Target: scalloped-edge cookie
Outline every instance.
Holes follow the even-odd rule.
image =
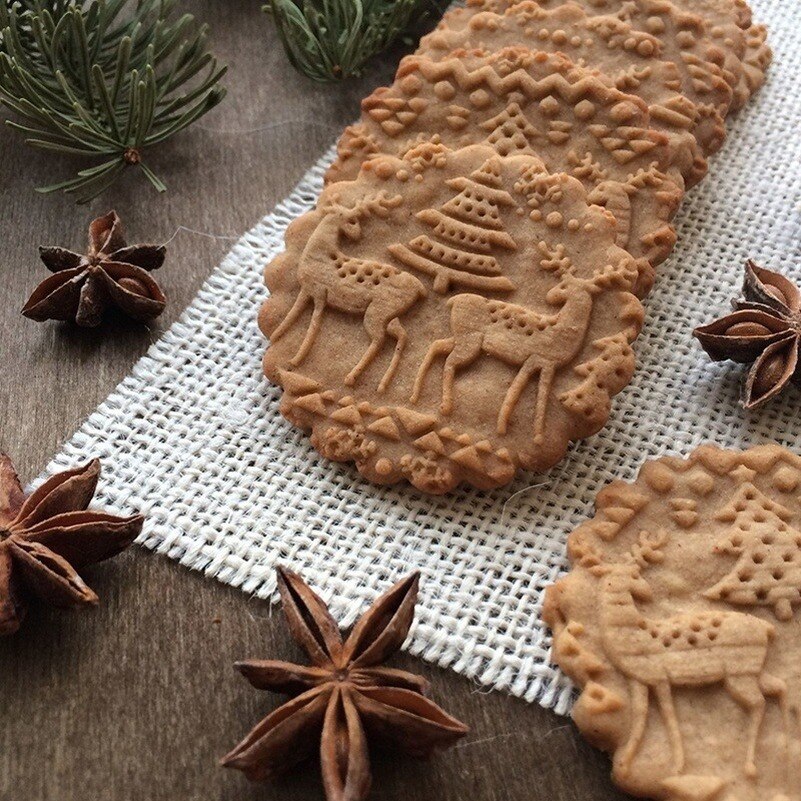
[[[700,116],[695,134],[707,155],[717,152],[725,139],[725,118],[730,111],[734,100],[734,88],[740,81],[744,66],[737,75],[725,67],[727,54],[713,39],[707,30],[708,25],[700,15],[679,8],[667,0],[574,0],[586,9],[588,14],[607,15],[613,12],[634,28],[658,38],[662,44],[660,55],[662,60],[676,64],[681,74],[681,92],[698,107]],[[483,11],[503,13],[518,4],[519,0],[468,0],[466,7],[452,9],[444,15],[438,27],[458,29],[468,24],[471,17]],[[560,0],[535,0],[543,8],[554,8],[561,4]]]
[[[711,59],[722,66],[732,78],[731,82],[733,93],[732,111],[741,108],[764,83],[766,71],[773,55],[766,42],[767,31],[764,26],[753,24],[751,10],[743,0],[668,0],[650,0],[646,3],[641,0],[584,0],[576,0],[595,13],[617,13],[624,19],[637,19],[639,25],[646,26],[653,11],[647,3],[661,2],[666,10],[670,4],[675,10],[668,11],[675,18],[684,16],[684,29],[697,33],[701,28],[694,22],[687,24],[694,17],[700,17],[704,24],[704,37],[718,47],[722,55]],[[549,5],[550,0],[536,0],[542,5]]]
[[[553,630],[553,658],[582,690],[572,716],[587,740],[612,754],[614,782],[636,796],[673,801],[801,801],[801,457],[775,444],[738,452],[705,445],[685,459],[670,457],[645,463],[634,483],[614,482],[598,493],[595,516],[569,536],[570,573],[547,590],[543,616]]]
[[[767,28],[759,23],[750,26],[745,30],[746,50],[744,57],[744,63],[745,77],[752,94],[759,90],[766,80],[766,74],[772,60],[772,51],[767,41]]]
[[[380,88],[362,102],[362,122],[345,130],[338,145],[338,158],[327,175],[331,181],[353,178],[363,160],[378,152],[400,155],[423,141],[435,141],[453,149],[481,142],[491,145],[502,155],[529,154],[541,157],[550,171],[567,171],[587,186],[591,201],[605,206],[617,220],[617,243],[636,257],[658,266],[670,253],[676,238],[671,222],[683,196],[683,178],[673,166],[668,136],[651,128],[646,104],[641,99],[610,87],[594,72],[574,65],[564,54],[535,53],[523,47],[506,48],[488,56],[464,50],[438,62],[423,56],[409,56],[401,62],[393,86]],[[651,285],[640,284],[636,292],[643,296]]]
[[[648,104],[651,127],[667,134],[675,166],[682,172],[688,190],[707,174],[707,161],[695,135],[700,116],[697,106],[681,92],[682,80],[679,68],[673,63],[660,59],[661,41],[647,33],[633,29],[630,24],[614,16],[589,16],[583,7],[573,1],[546,10],[533,0],[526,0],[500,14],[488,12],[472,15],[467,24],[454,27],[441,25],[421,40],[417,53],[436,59],[446,58],[454,50],[471,49],[497,51],[510,46],[525,46],[533,51],[562,52],[578,65],[598,70],[618,90],[641,97]]]
[[[399,158],[381,155],[365,163],[356,181],[328,185],[316,208],[289,225],[285,251],[265,269],[270,296],[262,308],[258,323],[270,340],[264,359],[265,374],[284,389],[280,411],[294,424],[310,432],[313,445],[330,460],[353,462],[369,480],[386,484],[406,480],[428,493],[445,493],[463,481],[484,489],[508,483],[518,468],[541,471],[561,460],[569,443],[599,431],[610,413],[610,398],[628,383],[635,365],[631,345],[642,325],[642,306],[629,291],[643,268],[615,243],[615,223],[608,211],[589,203],[582,183],[566,174],[548,174],[541,160],[528,155],[503,157],[484,145],[452,152],[441,145],[423,144]]]
[[[733,91],[731,111],[736,111],[743,107],[751,96],[753,89],[751,77],[747,73],[744,61],[746,53],[746,32],[737,24],[735,8],[729,0],[705,0],[701,2],[676,2],[667,0],[612,0],[611,5],[618,8],[618,15],[645,31],[652,28],[655,16],[659,18],[658,27],[665,27],[664,35],[676,35],[692,39],[700,45],[707,42],[713,46],[706,51],[706,57],[721,68]]]

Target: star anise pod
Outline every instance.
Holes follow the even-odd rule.
[[[81,255],[59,247],[39,248],[42,261],[54,275],[46,279],[35,289],[22,310],[22,314],[35,321],[56,320],[71,320],[83,327],[94,327],[100,324],[106,310],[114,306],[134,320],[146,321],[161,315],[167,299],[149,272],[162,266],[167,249],[159,245],[141,245],[127,246],[123,233],[122,224],[116,212],[112,211],[94,220],[89,226],[89,246],[87,254]]]
[[[59,607],[95,605],[99,599],[77,574],[77,569],[113,557],[131,544],[141,531],[143,519],[140,515],[121,517],[87,509],[95,491],[100,472],[100,463],[96,459],[85,466],[56,474],[47,480],[26,499],[11,461],[6,455],[0,454],[0,635],[12,634],[19,628],[29,597],[35,597]]]
[[[338,627],[323,601],[293,571],[278,569],[278,584],[291,634],[306,652],[312,664],[308,667],[277,661],[246,661],[235,665],[255,688],[290,694],[293,698],[263,719],[223,761],[223,765],[240,769],[252,780],[263,780],[291,768],[319,748],[324,788],[328,801],[360,801],[366,797],[371,781],[368,752],[368,740],[414,756],[427,757],[436,749],[449,746],[469,731],[467,727],[426,698],[428,683],[420,676],[381,666],[404,642],[413,619],[419,579],[417,572],[396,584],[365,613],[344,643]]]
[[[716,361],[728,359],[742,363],[752,363],[743,388],[742,403],[746,409],[755,408],[776,396],[792,381],[798,383],[801,379],[799,364],[799,349],[801,342],[801,291],[782,275],[760,267],[750,260],[746,264],[743,291],[744,299],[733,302],[734,312],[708,325],[695,329],[694,334],[710,357]]]

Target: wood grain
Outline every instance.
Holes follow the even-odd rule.
[[[39,473],[60,444],[113,388],[160,333],[176,319],[232,242],[176,230],[181,226],[232,238],[244,232],[282,198],[357,112],[360,97],[391,78],[400,51],[383,56],[364,79],[337,86],[316,86],[290,69],[270,25],[255,0],[208,0],[183,4],[212,25],[214,49],[230,64],[228,99],[213,114],[152,155],[152,166],[169,183],[169,193],[159,197],[135,174],[88,208],[75,206],[69,198],[34,194],[33,188],[70,175],[76,164],[28,150],[10,130],[0,129],[0,179],[2,183],[0,333],[4,363],[0,397],[0,448],[13,455],[25,480]],[[322,798],[316,768],[264,786],[251,786],[239,774],[219,768],[216,761],[278,700],[250,688],[231,668],[236,659],[250,657],[299,658],[278,611],[143,550],[137,549],[87,574],[103,605],[87,615],[34,608],[19,635],[0,641],[0,799],[19,801],[188,801]],[[375,754],[373,799],[496,801],[621,801],[608,778],[608,760],[583,743],[568,720],[404,656],[396,664],[420,671],[432,680],[437,701],[472,726],[472,734],[456,749],[425,764]],[[55,324],[38,325],[19,316],[19,308],[45,271],[36,256],[40,243],[82,247],[88,220],[112,207],[122,214],[132,241],[165,241],[175,235],[160,279],[171,300],[165,316],[151,329],[119,323],[89,332]]]

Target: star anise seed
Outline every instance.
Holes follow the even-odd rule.
[[[799,362],[799,350],[801,346],[801,291],[782,275],[760,267],[750,260],[746,264],[742,300],[735,301],[732,313],[712,323],[695,329],[694,335],[714,362],[727,359],[752,365],[748,372],[743,390],[742,403],[745,408],[750,409],[760,406],[778,395],[791,382],[801,382],[801,366]]]
[[[294,697],[262,720],[233,751],[224,758],[221,764],[242,770],[251,780],[263,780],[285,771],[310,756],[319,747],[324,788],[328,801],[362,801],[369,791],[371,780],[367,739],[413,756],[428,757],[435,749],[448,747],[468,732],[467,727],[426,698],[428,684],[421,676],[381,666],[404,643],[413,619],[420,574],[414,573],[394,586],[371,606],[343,643],[339,628],[324,603],[295,572],[278,568],[278,583],[285,614],[293,639],[305,650],[312,664],[307,667],[279,661],[246,661],[235,665],[254,687],[288,694]]]
[[[165,246],[151,245],[126,246],[120,217],[113,211],[91,222],[89,229],[89,246],[87,254],[81,255],[59,247],[40,248],[40,256],[53,275],[46,279],[35,289],[22,310],[22,314],[37,321],[54,320],[71,320],[83,327],[99,326],[107,309],[115,307],[134,320],[147,321],[161,314],[166,304],[166,297],[149,273],[163,265],[166,251]]]
[[[52,605],[65,607],[97,604],[98,598],[77,573],[77,569],[113,557],[131,544],[141,531],[143,519],[140,515],[121,517],[88,509],[100,476],[100,464],[97,459],[84,466],[56,474],[46,481],[26,499],[11,460],[0,453],[0,636],[18,631],[30,597],[36,597]]]

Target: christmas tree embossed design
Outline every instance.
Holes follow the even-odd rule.
[[[512,102],[503,111],[481,124],[481,128],[489,132],[486,140],[502,155],[513,154],[517,152],[531,152],[533,143],[541,136],[540,132],[531,124],[523,112],[518,102]]]
[[[407,244],[394,244],[388,250],[405,265],[434,277],[434,290],[442,295],[448,292],[452,284],[487,291],[512,291],[515,285],[502,274],[501,266],[493,253],[499,249],[517,250],[517,244],[506,231],[500,214],[501,208],[513,208],[517,205],[511,195],[501,188],[500,161],[493,157],[468,177],[459,177],[448,180],[445,184],[459,193],[437,209],[425,209],[415,214],[418,219],[433,230],[433,237],[425,234],[416,237]]]
[[[703,594],[708,598],[733,604],[751,606],[772,606],[777,620],[787,621],[792,618],[793,606],[801,603],[801,533],[790,525],[793,515],[788,509],[770,499],[750,483],[746,483],[738,491],[731,502],[716,514],[716,520],[733,523],[730,533],[714,547],[714,553],[737,555],[739,559],[732,570]]]

